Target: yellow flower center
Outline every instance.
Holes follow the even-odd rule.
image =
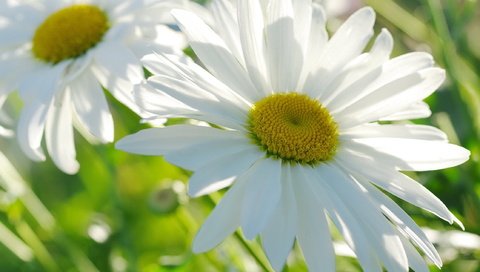
[[[55,64],[64,60],[80,56],[100,42],[109,27],[108,19],[106,14],[101,9],[96,6],[85,4],[77,4],[59,10],[51,14],[36,30],[33,39],[33,53],[37,58],[47,62]]]
[[[250,111],[249,116],[249,129],[254,140],[269,155],[286,161],[304,164],[314,164],[331,159],[335,153],[338,143],[338,132],[337,125],[326,108],[322,106],[319,102],[303,94],[293,93],[286,93],[284,94],[275,94],[258,101]]]

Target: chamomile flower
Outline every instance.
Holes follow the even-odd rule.
[[[156,51],[180,56],[185,45],[183,35],[164,24],[172,21],[169,11],[173,7],[182,6],[183,1],[165,0],[143,0],[135,1],[121,0],[72,0],[58,1],[43,0],[39,1],[7,1],[0,12],[1,21],[0,26],[0,92],[3,96],[14,90],[18,90],[24,103],[18,125],[18,139],[22,149],[31,159],[41,161],[47,159],[41,145],[44,134],[47,149],[54,162],[62,171],[72,174],[79,170],[74,144],[73,131],[74,126],[88,138],[103,143],[112,142],[114,137],[113,121],[102,87],[108,90],[114,97],[137,113],[143,115],[142,111],[135,105],[131,94],[133,84],[141,82],[145,77],[140,59],[144,54]]]
[[[240,0],[236,8],[227,1],[218,1],[217,17],[217,33],[193,13],[177,10],[172,12],[206,70],[199,66],[188,66],[160,54],[145,56],[144,63],[155,75],[136,93],[139,104],[147,111],[162,117],[186,117],[208,122],[214,126],[177,125],[147,129],[126,137],[117,143],[117,148],[133,153],[149,155],[163,155],[168,161],[194,172],[189,181],[189,194],[196,197],[231,186],[201,228],[193,244],[193,252],[203,252],[212,249],[240,226],[248,240],[260,236],[263,247],[274,269],[280,272],[296,239],[311,271],[335,271],[335,257],[329,229],[328,217],[355,253],[364,271],[408,271],[410,266],[414,271],[429,271],[418,250],[440,267],[442,262],[435,248],[416,224],[384,191],[426,210],[449,222],[461,224],[440,200],[419,183],[400,171],[427,171],[455,166],[468,160],[469,151],[449,143],[444,132],[430,126],[406,124],[386,124],[377,122],[427,117],[430,113],[428,106],[422,101],[442,84],[446,73],[436,66],[428,53],[410,53],[390,59],[393,43],[392,37],[387,30],[382,30],[367,53],[363,51],[372,37],[375,14],[368,6],[357,11],[329,38],[325,29],[325,14],[320,7],[307,0],[271,0],[265,5],[256,0]],[[221,28],[236,29],[235,36]],[[233,9],[238,16],[234,18],[227,16]]]

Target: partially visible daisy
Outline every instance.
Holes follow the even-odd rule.
[[[193,252],[203,252],[212,249],[240,226],[248,240],[260,235],[263,247],[274,269],[280,272],[296,239],[311,271],[335,271],[335,258],[327,217],[331,220],[355,253],[364,271],[408,271],[410,266],[414,271],[429,271],[419,251],[440,267],[442,262],[435,248],[416,224],[383,190],[428,211],[449,222],[461,224],[440,200],[419,183],[400,171],[428,171],[455,166],[469,159],[469,151],[449,143],[444,132],[426,125],[384,124],[377,122],[428,117],[430,113],[428,105],[421,101],[435,91],[444,81],[445,72],[436,66],[428,53],[411,53],[390,59],[393,43],[390,32],[382,30],[368,52],[362,53],[373,34],[375,14],[371,8],[362,8],[351,16],[332,37],[328,38],[325,28],[325,15],[321,7],[307,0],[271,0],[267,3],[254,0],[239,0],[237,7],[221,0],[216,3],[219,21],[239,25],[235,33],[215,32],[193,13],[179,10],[173,12],[196,54],[207,70],[199,66],[188,66],[162,55],[149,55],[144,58],[145,66],[155,74],[137,93],[138,102],[147,111],[162,117],[187,117],[207,122],[215,126],[178,125],[147,129],[126,137],[117,143],[117,148],[137,154],[162,155],[169,161],[194,172],[189,181],[189,195],[199,196],[231,186],[201,228],[193,244]],[[236,18],[228,18],[233,8]]]
[[[114,137],[113,122],[102,87],[108,89],[115,98],[139,114],[144,114],[135,104],[131,95],[133,84],[141,82],[144,78],[143,68],[139,60],[143,55],[154,51],[181,56],[185,43],[184,36],[161,23],[172,21],[169,11],[173,7],[181,6],[188,1],[164,0],[70,0],[60,1],[43,0],[39,1],[9,1],[2,4],[0,30],[0,92],[2,96],[10,91],[18,89],[24,104],[18,124],[18,138],[21,148],[32,160],[46,160],[41,144],[44,133],[47,150],[54,162],[62,171],[72,174],[77,172],[79,168],[74,145],[73,126],[89,138],[104,143],[112,142]]]

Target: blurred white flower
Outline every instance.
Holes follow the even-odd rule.
[[[68,0],[64,1],[43,0],[39,1],[9,1],[2,4],[0,30],[0,73],[3,77],[0,81],[0,102],[10,92],[18,89],[24,104],[18,124],[17,135],[22,150],[33,160],[41,161],[46,159],[41,144],[44,133],[47,150],[54,162],[62,171],[72,174],[79,170],[74,144],[73,125],[88,138],[104,143],[112,142],[114,137],[113,121],[102,87],[106,88],[114,97],[140,115],[145,116],[143,112],[136,106],[131,95],[133,85],[144,80],[144,72],[139,59],[145,54],[154,51],[182,56],[185,43],[183,35],[164,24],[172,21],[169,11],[173,7],[181,6],[188,1],[164,0]]]
[[[382,124],[377,122],[421,118],[431,115],[428,106],[422,101],[441,85],[445,77],[444,70],[435,67],[432,57],[426,53],[412,53],[389,59],[394,42],[388,30],[381,30],[369,52],[362,53],[372,36],[375,14],[371,8],[364,8],[354,13],[330,39],[325,29],[325,14],[321,7],[306,0],[271,0],[265,5],[256,0],[240,0],[237,7],[227,0],[213,2],[217,33],[193,13],[179,10],[173,12],[196,54],[207,70],[195,65],[188,66],[162,55],[149,55],[143,59],[146,67],[155,74],[136,95],[145,110],[161,117],[183,117],[201,120],[216,126],[210,127],[187,124],[148,129],[126,137],[117,143],[117,148],[133,153],[149,155],[164,155],[167,160],[192,171],[188,189],[191,196],[199,196],[231,186],[200,230],[193,244],[193,252],[203,252],[213,248],[240,226],[248,240],[260,235],[263,247],[274,269],[280,272],[296,238],[311,271],[335,271],[335,257],[326,217],[331,219],[357,257],[365,271],[382,271],[382,266],[388,271],[429,271],[418,249],[440,267],[443,263],[434,247],[414,221],[381,189],[428,211],[449,222],[461,224],[440,200],[419,183],[398,171],[428,171],[455,166],[468,160],[470,151],[449,143],[444,133],[436,128],[422,125]]]

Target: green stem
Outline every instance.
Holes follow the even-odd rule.
[[[64,248],[66,249],[70,256],[74,264],[78,269],[78,271],[87,272],[99,272],[98,268],[94,265],[90,259],[86,256],[84,252],[83,252],[68,240],[68,239],[64,234],[58,231],[54,238],[54,240]]]
[[[260,257],[262,254],[259,253],[258,250],[248,243],[245,239],[240,233],[241,232],[237,231],[233,234],[237,240],[249,253],[255,260],[257,263],[263,270],[268,271],[273,271],[269,264],[265,259]]]
[[[381,15],[394,25],[413,39],[422,41],[428,39],[429,35],[429,30],[427,26],[410,12],[406,10],[402,7],[392,0],[365,0],[365,3],[373,7],[377,13]]]
[[[236,239],[253,258],[260,267],[265,271],[273,271],[268,261],[262,251],[260,247],[252,245],[246,241],[244,237],[241,235],[239,231],[234,232],[234,236]],[[219,196],[215,194],[211,194],[206,198],[209,203],[212,207],[215,207],[219,201],[220,197]]]
[[[44,266],[47,271],[60,271],[60,270],[53,258],[45,247],[42,242],[28,224],[22,220],[23,221],[18,221],[15,225],[17,232],[22,239],[29,245],[39,262]]]

